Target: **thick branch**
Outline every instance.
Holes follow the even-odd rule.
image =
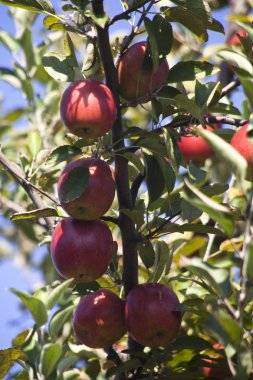
[[[10,162],[5,156],[1,150],[0,153],[0,162],[15,179],[23,188],[33,203],[36,208],[44,208],[46,207],[43,201],[37,193],[37,191],[43,192],[27,181],[25,178],[23,178],[17,167]],[[45,218],[45,220],[48,230],[52,232],[53,230],[53,221],[49,218]]]
[[[130,290],[138,284],[138,259],[136,243],[136,231],[133,221],[125,214],[120,210],[125,209],[133,209],[133,204],[129,184],[128,165],[128,161],[123,157],[119,155],[115,155],[115,174],[116,186],[119,208],[119,226],[121,231],[123,251],[123,269],[122,278],[125,296],[130,292]],[[112,130],[112,143],[115,150],[121,149],[125,147],[122,123],[120,101],[118,90],[118,80],[117,71],[113,61],[109,37],[108,27],[104,29],[98,26],[97,27],[98,45],[105,73],[106,83],[114,95],[117,107],[117,115],[115,123]],[[130,336],[128,340],[128,345],[131,350],[140,350],[139,346]],[[93,6],[93,12],[97,11]]]

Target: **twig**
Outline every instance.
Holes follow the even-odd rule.
[[[106,222],[111,222],[118,226],[119,226],[120,222],[119,224],[119,219],[115,217],[107,216],[104,216],[100,217],[100,219]]]
[[[171,222],[171,220],[175,218],[177,216],[181,215],[182,212],[180,211],[171,216],[167,219],[164,220],[156,229],[144,236],[144,239],[147,240],[155,238],[155,237],[167,224]]]
[[[23,188],[29,197],[32,201],[36,208],[46,208],[45,204],[36,191],[42,192],[42,191],[33,185],[28,181],[24,178],[22,176],[19,172],[16,166],[11,163],[5,156],[1,150],[0,151],[0,162],[7,170],[16,180]],[[44,218],[47,225],[47,227],[49,231],[53,231],[53,225],[54,227],[53,221],[49,218]]]
[[[124,38],[123,42],[121,46],[119,54],[116,57],[115,61],[115,65],[117,68],[119,60],[123,53],[127,48],[137,33],[146,15],[155,2],[155,0],[151,0],[149,5],[148,5],[146,9],[144,9],[140,18],[130,34]],[[145,0],[144,5],[148,2],[146,1]],[[138,5],[138,8],[140,8],[140,5]]]
[[[239,79],[238,78],[234,80],[229,83],[223,88],[221,92],[220,99],[225,96],[227,95],[233,90],[241,85],[241,83]]]
[[[113,348],[112,346],[110,347],[109,347],[103,350],[105,351],[107,355],[107,359],[112,360],[117,366],[121,364],[122,364],[122,360],[121,359],[117,353]]]
[[[108,22],[108,26],[110,26],[115,23],[115,22],[123,19],[127,19],[130,14],[135,11],[139,9],[140,7],[144,6],[151,0],[145,0],[141,2],[136,2],[138,3],[134,6],[119,14],[115,16]]]

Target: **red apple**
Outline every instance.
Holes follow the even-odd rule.
[[[119,60],[118,71],[119,88],[121,96],[127,100],[131,100],[148,95],[161,86],[166,83],[166,81],[169,69],[168,64],[166,60],[162,61],[162,62],[156,71],[148,70],[143,69],[143,63],[147,45],[145,41],[136,43],[126,50],[126,51]]]
[[[66,212],[72,217],[83,220],[95,220],[99,218],[108,211],[113,201],[115,193],[115,182],[114,175],[109,165],[104,161],[98,158],[83,158],[70,162],[66,167],[60,176],[58,183],[58,194],[61,205]],[[81,195],[73,200],[66,202],[66,185],[68,188],[73,184],[68,182],[72,171],[77,168],[83,168],[84,175],[87,175],[87,168],[89,174],[87,183]]]
[[[242,30],[239,30],[235,32],[232,36],[228,42],[228,45],[232,46],[235,45],[239,45],[241,44],[241,40],[239,39],[238,35],[242,37],[246,37],[247,35],[246,31]]]
[[[60,113],[63,122],[70,132],[80,137],[87,138],[96,138],[102,136],[111,129],[115,121],[116,115],[116,104],[111,90],[104,84],[96,80],[84,79],[72,82],[63,94],[60,105]]]
[[[231,145],[245,158],[248,163],[248,168],[246,177],[249,181],[253,179],[253,143],[249,138],[247,134],[249,124],[247,124],[242,127],[236,131],[231,140]]]
[[[90,282],[96,280],[105,273],[112,258],[113,252],[113,240],[111,232],[107,224],[99,220],[93,221],[83,221],[71,218],[67,218],[62,220],[58,223],[52,236],[51,249],[51,255],[54,266],[60,275],[65,278],[75,278],[75,282]]]
[[[78,339],[84,344],[92,348],[107,348],[119,340],[126,332],[126,327],[124,313],[125,302],[119,298],[116,294],[106,289],[99,289],[99,290],[84,297],[79,304],[76,309],[73,316],[73,325],[74,331]]]
[[[138,285],[130,291],[126,299],[126,305],[125,312],[127,328],[131,336],[139,343],[144,346],[155,347],[164,346],[171,342],[177,335],[181,324],[181,313],[177,309],[179,305],[179,301],[172,289],[164,285],[155,283],[148,283],[146,284]]]
[[[201,137],[190,134],[188,134],[184,136],[181,136],[181,140],[178,143],[179,148],[181,152],[183,158],[186,163],[188,163],[191,161],[202,162],[213,155],[213,151],[206,141]],[[206,129],[212,131],[214,131],[212,127],[207,125]],[[214,129],[219,128],[219,125],[216,125]]]
[[[201,368],[202,372],[205,377],[206,378],[221,379],[225,379],[231,376],[231,373],[229,369],[223,353],[222,354],[223,349],[224,349],[222,345],[221,345],[217,343],[213,345],[213,349],[217,351],[211,355],[210,358],[206,358],[202,360],[208,364],[208,366],[204,367]]]

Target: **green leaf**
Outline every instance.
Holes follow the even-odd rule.
[[[239,71],[239,73],[243,75],[246,74],[253,75],[253,67],[251,63],[246,56],[243,55],[239,53],[229,50],[222,50],[217,53],[218,56],[234,67],[234,69]]]
[[[73,281],[73,279],[68,279],[56,287],[52,289],[47,298],[45,303],[48,310],[52,309],[55,305],[60,300],[62,296],[69,287]]]
[[[173,255],[171,250],[169,246],[164,241],[160,240],[157,241],[156,250],[155,267],[154,272],[152,276],[152,282],[159,282],[163,275],[167,275],[169,272],[170,267],[172,262]]]
[[[78,155],[82,155],[82,150],[79,148],[75,146],[67,145],[63,145],[54,149],[49,155],[46,159],[46,165],[52,167],[62,162],[70,159]]]
[[[192,205],[197,208],[203,212],[205,212],[221,226],[224,230],[228,236],[232,236],[234,232],[235,224],[234,217],[229,208],[216,202],[208,197],[202,192],[194,187],[189,182],[185,180],[185,189],[182,195],[184,199]]]
[[[28,139],[28,147],[34,159],[36,157],[40,150],[42,142],[42,139],[40,134],[38,131],[34,131],[30,133],[29,132]]]
[[[28,371],[24,370],[22,370],[22,371],[18,373],[15,377],[15,380],[29,380],[29,375]]]
[[[54,9],[51,4],[49,0],[20,0],[16,1],[10,0],[0,0],[0,3],[12,7],[16,7],[27,10],[40,13],[44,13],[55,14]]]
[[[170,23],[165,20],[160,14],[156,14],[151,22],[147,17],[144,20],[145,26],[148,33],[149,41],[149,47],[151,52],[153,67],[154,72],[158,69],[159,65],[165,58],[169,53],[171,49],[173,41],[172,27],[171,27]],[[166,35],[166,38],[163,36]]]
[[[14,53],[18,51],[20,49],[20,45],[18,41],[12,35],[7,32],[3,30],[1,30],[0,33],[0,42],[8,49],[12,52]]]
[[[78,67],[78,64],[75,53],[75,49],[72,41],[70,37],[69,33],[65,33],[64,38],[64,47],[66,56],[67,56],[74,67]]]
[[[198,131],[199,135],[209,144],[215,153],[220,159],[222,162],[226,163],[233,173],[240,178],[245,178],[246,173],[247,169],[247,163],[244,157],[239,154],[232,146],[221,138],[216,134],[203,128],[199,128]]]
[[[31,330],[27,329],[23,331],[16,336],[12,341],[12,345],[15,347],[19,347],[23,345],[30,333],[30,331]]]
[[[243,265],[243,276],[251,283],[253,283],[253,246],[251,245],[247,245],[246,253],[244,258]]]
[[[51,217],[55,217],[59,216],[57,210],[53,208],[49,208],[48,206],[48,208],[32,210],[32,211],[25,212],[21,213],[17,213],[13,214],[10,218],[10,220],[15,221],[19,220],[34,219]]]
[[[181,153],[179,148],[174,134],[168,128],[164,128],[163,131],[165,139],[166,145],[167,154],[169,158],[171,160],[175,170],[176,174],[178,173],[180,165],[181,165],[182,157]]]
[[[72,315],[73,311],[76,307],[76,305],[71,305],[69,306],[59,310],[54,314],[50,320],[49,325],[49,333],[53,340],[54,339],[57,337],[59,331],[60,331],[64,324],[69,318]]]
[[[40,326],[44,325],[47,321],[47,313],[46,308],[43,302],[42,301],[26,292],[23,292],[12,288],[8,289],[14,294],[17,295],[26,308],[30,311],[37,325]]]
[[[145,152],[143,153],[146,169],[146,178],[149,197],[149,203],[153,202],[161,196],[164,190],[164,186],[165,186],[163,174],[157,161],[155,157],[145,149]]]
[[[89,168],[81,167],[76,167],[69,172],[67,177],[65,181],[63,182],[61,192],[61,201],[67,203],[72,201],[76,199],[81,196],[84,192],[87,186],[89,178]]]
[[[201,17],[190,10],[182,7],[172,7],[174,8],[169,8],[164,12],[168,21],[173,22],[177,22],[182,24],[194,34],[201,40],[205,42],[209,41],[208,40],[208,34],[207,34],[205,26]]]
[[[21,48],[22,46],[23,51],[24,51],[26,63],[26,67],[28,70],[29,71],[34,67],[36,63],[35,61],[34,46],[33,48],[32,34],[31,30],[27,28],[26,27],[23,31],[22,35],[18,38]]]
[[[56,369],[57,365],[58,362],[62,354],[62,350],[61,345],[60,343],[48,343],[50,344],[45,344],[42,349],[41,358],[41,364],[40,362],[41,367],[41,371],[43,375],[48,376]]]
[[[64,19],[63,19],[57,15],[53,16],[48,16],[44,18],[43,23],[46,28],[50,30],[56,30],[67,31],[71,32],[76,33],[76,30],[65,22],[64,23]]]
[[[56,80],[64,82],[71,82],[75,80],[75,73],[72,61],[68,56],[53,52],[52,53],[48,53],[42,57],[42,63],[46,71],[50,76]]]
[[[175,185],[176,179],[175,173],[171,165],[168,161],[164,159],[165,158],[156,154],[155,157],[159,165],[163,175],[165,187],[166,188],[168,193],[169,193],[173,190]]]
[[[167,80],[168,83],[174,83],[186,81],[193,81],[197,79],[195,78],[205,77],[213,74],[214,67],[211,63],[207,62],[191,61],[188,61],[184,62],[180,62],[170,68]]]
[[[7,348],[9,349],[0,350],[0,379],[3,379],[13,365],[14,365],[15,361],[20,359],[22,360],[26,360],[26,357],[20,349],[16,348]]]
[[[212,288],[214,292],[225,297],[229,297],[231,294],[231,288],[229,276],[229,271],[225,270],[227,269],[214,268],[207,264],[203,263],[201,259],[195,257],[190,259],[184,258],[185,267],[199,277],[205,280]]]
[[[105,13],[101,15],[97,16],[95,16],[93,12],[90,12],[89,15],[93,20],[95,23],[96,24],[101,27],[104,28],[109,19],[108,15]]]
[[[18,88],[18,89],[22,90],[22,82],[18,75],[17,75],[16,71],[11,70],[6,68],[0,67],[0,79],[7,82],[8,83],[14,87]]]
[[[147,241],[143,241],[137,244],[137,250],[143,263],[147,269],[151,268],[154,264],[155,258],[155,252],[152,244],[148,239]]]

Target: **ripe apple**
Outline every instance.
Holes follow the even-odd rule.
[[[126,301],[125,313],[127,328],[131,336],[139,343],[144,346],[155,347],[164,346],[171,342],[177,335],[181,324],[181,313],[177,309],[179,305],[179,301],[172,289],[164,285],[155,283],[148,283],[144,284],[138,285],[131,290],[127,296]]]
[[[85,282],[90,282],[96,280],[105,273],[113,255],[113,240],[111,232],[107,224],[100,220],[92,221],[84,221],[75,219],[70,217],[60,221],[56,227],[52,237],[51,248],[51,255],[54,266],[60,275],[65,278],[74,278],[77,283]]]
[[[105,289],[99,289],[99,290],[84,297],[79,304],[76,309],[73,316],[73,325],[74,331],[78,339],[84,344],[92,348],[107,348],[119,340],[126,332],[126,327],[124,313],[125,302],[114,293],[112,291]]]
[[[69,85],[63,94],[60,104],[60,113],[63,122],[70,132],[80,137],[87,138],[96,138],[102,136],[111,129],[115,121],[116,115],[116,104],[111,90],[103,83],[97,80],[83,79],[81,80],[76,80]]]
[[[223,346],[217,343],[213,345],[214,350],[218,350],[213,354],[212,354],[210,358],[206,358],[202,360],[211,366],[205,366],[201,368],[202,372],[205,377],[206,378],[221,379],[225,379],[231,376],[231,373],[229,369],[225,359],[224,354],[222,354]]]
[[[247,35],[246,31],[242,30],[239,30],[235,32],[232,36],[228,42],[228,45],[232,46],[235,45],[240,45],[241,43],[240,39],[239,39],[238,35],[242,37],[246,37]]]
[[[202,162],[213,155],[213,151],[206,141],[201,137],[190,134],[186,134],[185,136],[181,136],[181,139],[178,143],[179,148],[181,152],[183,158],[186,163],[189,163],[191,160],[197,162]],[[216,125],[213,129],[212,127],[207,125],[206,128],[208,130],[213,131],[214,128],[219,128],[219,125]]]
[[[115,193],[115,182],[114,175],[109,165],[104,161],[98,158],[90,158],[82,158],[73,161],[68,164],[60,176],[58,183],[58,192],[60,203],[63,208],[68,214],[74,218],[84,220],[95,220],[99,218],[108,211],[113,201]],[[88,181],[81,195],[73,200],[66,201],[66,188],[77,185],[75,181],[69,180],[72,172],[78,168],[83,168],[83,175],[87,175],[87,169],[88,171]]]
[[[119,61],[118,70],[119,90],[122,97],[128,100],[131,100],[148,95],[161,86],[166,83],[166,81],[169,69],[166,59],[161,63],[156,71],[149,70],[143,69],[143,63],[147,45],[145,41],[136,43],[126,50],[126,51],[122,56]]]
[[[247,172],[246,179],[251,181],[253,178],[253,143],[247,135],[248,129],[249,124],[247,124],[242,127],[236,131],[231,140],[231,145],[245,158],[248,163],[248,167]]]

